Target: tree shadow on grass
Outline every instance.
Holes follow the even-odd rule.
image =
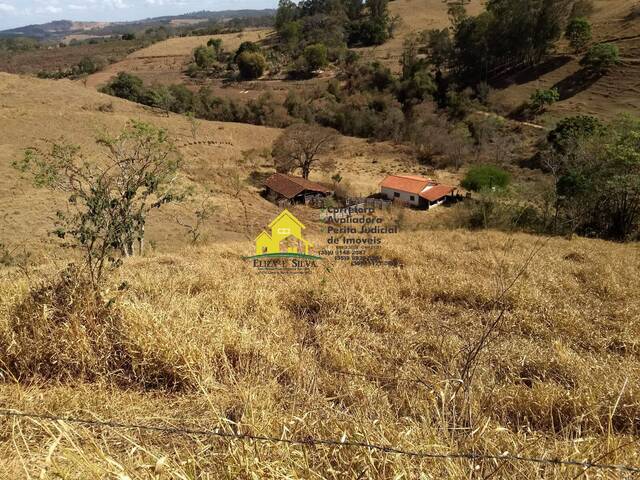
[[[506,88],[511,85],[515,84],[519,85],[531,82],[565,65],[572,60],[572,57],[565,55],[559,55],[550,58],[540,64],[528,67],[514,73],[513,72],[499,76],[491,81],[491,86],[495,88]]]
[[[602,77],[601,73],[591,71],[585,68],[582,68],[554,85],[552,88],[556,88],[559,93],[561,101],[570,98],[587,89],[593,85]]]

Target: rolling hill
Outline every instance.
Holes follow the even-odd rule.
[[[258,195],[259,189],[248,180],[252,172],[273,173],[269,158],[271,145],[281,130],[244,124],[201,121],[195,145],[187,117],[171,114],[168,118],[158,111],[102,94],[78,82],[42,80],[0,73],[0,120],[3,126],[3,140],[0,149],[0,195],[11,197],[13,201],[0,204],[0,241],[13,245],[24,242],[32,246],[52,248],[56,241],[46,235],[52,226],[50,192],[35,189],[12,168],[12,163],[23,155],[24,149],[37,144],[43,139],[56,140],[64,137],[92,152],[96,151],[94,139],[102,131],[117,132],[130,119],[144,120],[166,128],[175,139],[185,160],[185,178],[195,187],[196,194],[193,199],[153,221],[151,240],[163,249],[185,244],[184,232],[176,228],[175,215],[189,215],[205,198],[211,200],[217,208],[207,234],[218,240],[246,238],[248,226],[236,222],[237,211],[242,207],[235,193],[234,175],[239,176],[242,187],[240,192],[246,203],[251,231],[261,228],[277,208]],[[367,194],[377,191],[379,182],[388,171],[424,173],[425,169],[417,164],[411,154],[390,143],[368,144],[366,140],[344,137],[335,154],[338,160],[337,168],[356,193]],[[442,179],[455,181],[456,175],[441,171]],[[330,181],[325,174],[318,173],[318,180]]]
[[[66,20],[60,20],[42,24],[31,25],[0,31],[0,37],[30,37],[45,41],[53,41],[60,40],[72,35],[85,35],[90,34],[97,37],[122,33],[126,31],[132,31],[143,30],[150,27],[191,25],[211,21],[219,21],[223,22],[232,19],[240,19],[271,16],[275,14],[275,10],[271,9],[255,10],[246,10],[204,11],[194,12],[181,15],[159,17],[127,22],[82,22]]]

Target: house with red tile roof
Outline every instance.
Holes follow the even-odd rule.
[[[325,197],[331,195],[332,191],[324,185],[299,177],[294,176],[281,173],[275,173],[265,181],[266,197],[273,201],[286,200],[292,203],[304,203],[306,198],[313,197]]]
[[[388,175],[380,184],[381,190],[381,194],[389,200],[401,202],[408,205],[420,208],[429,208],[440,204],[456,195],[457,189],[454,187],[438,183],[432,179],[420,176],[412,175]]]

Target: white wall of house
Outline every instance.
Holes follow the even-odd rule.
[[[386,196],[390,200],[398,200],[407,203],[411,205],[418,206],[420,201],[420,198],[418,194],[409,193],[391,189],[386,187],[381,187],[381,193]]]

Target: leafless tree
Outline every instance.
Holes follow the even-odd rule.
[[[335,130],[314,125],[296,124],[286,128],[274,144],[272,152],[276,170],[285,174],[299,169],[306,180],[312,169],[317,165],[324,170],[332,170],[335,166],[335,161],[331,159],[320,160],[320,157],[329,153],[336,147],[339,141],[339,134]]]

